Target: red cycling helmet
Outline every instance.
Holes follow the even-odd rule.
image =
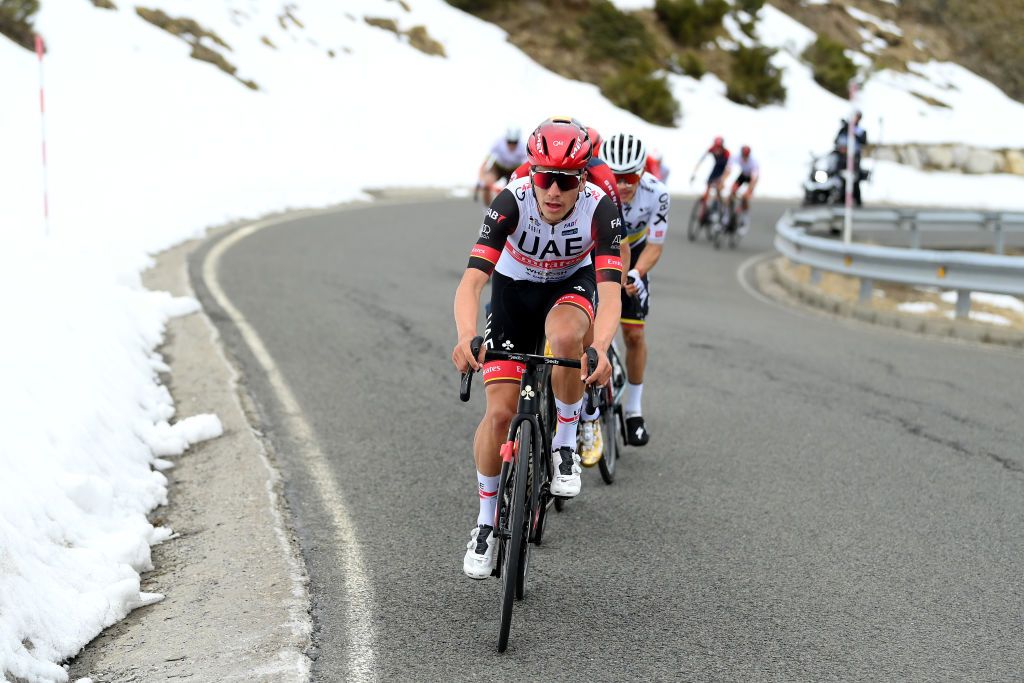
[[[749,145],[745,145],[741,147],[741,155],[744,156],[748,156],[750,153],[751,149]]]
[[[713,147],[724,147],[724,141],[723,137],[719,136],[715,137],[713,143]]]
[[[530,136],[527,147],[528,160],[531,166],[540,166],[562,170],[581,170],[585,168],[593,153],[593,145],[585,129],[573,119],[559,117],[549,119],[541,123]]]
[[[602,139],[599,133],[595,128],[591,127],[587,127],[587,133],[590,140],[592,146],[595,151],[599,151],[601,147]]]

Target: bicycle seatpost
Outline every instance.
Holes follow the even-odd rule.
[[[587,364],[587,377],[595,372],[597,368],[599,360],[598,352],[592,347],[586,348]],[[587,389],[588,404],[591,410],[595,409],[599,404],[599,390],[595,384],[587,385]]]
[[[471,367],[467,372],[462,373],[460,391],[460,400],[467,403],[470,398],[472,377],[474,372]],[[471,350],[474,358],[478,357],[481,348],[483,344],[483,337],[477,336],[470,342]]]

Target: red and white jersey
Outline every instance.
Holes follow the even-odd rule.
[[[575,206],[563,220],[553,226],[543,219],[529,176],[513,181],[497,196],[485,213],[478,240],[471,253],[469,265],[489,273],[496,271],[512,279],[536,282],[555,282],[563,280],[582,268],[595,265],[598,281],[618,281],[622,266],[619,250],[621,223],[617,209],[609,196],[596,185],[588,182],[581,188]]]

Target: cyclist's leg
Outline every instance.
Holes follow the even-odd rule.
[[[641,402],[647,356],[647,349],[645,333],[646,320],[649,311],[650,293],[642,306],[637,298],[628,296],[623,293],[621,322],[625,344],[627,383],[623,398],[623,407],[627,430],[627,439],[631,445],[645,445],[649,439],[642,413]],[[648,279],[645,275],[645,282],[650,292]]]
[[[592,268],[582,268],[554,289],[550,308],[545,321],[545,333],[554,356],[570,358],[580,358],[591,333],[596,292],[596,281]],[[577,495],[581,487],[579,456],[576,452],[578,422],[582,406],[584,389],[578,369],[552,367],[551,379],[557,413],[556,430],[552,443],[553,473],[550,491],[555,495],[569,497]]]
[[[473,529],[464,560],[464,572],[473,579],[488,578],[493,567],[495,542],[493,530],[498,482],[501,470],[500,446],[507,440],[510,422],[516,413],[520,380],[525,368],[522,364],[510,361],[490,361],[484,364],[483,374],[487,406],[474,438],[474,454],[480,503],[476,528]],[[531,340],[538,334],[539,325],[534,325],[531,329],[529,316],[521,316],[522,309],[528,310],[530,291],[505,294],[512,281],[496,272],[492,277],[491,314],[484,336],[487,344],[493,348],[506,347],[532,351]],[[525,305],[510,312],[506,304],[509,299],[525,301]]]
[[[482,190],[483,202],[488,207],[493,199],[493,194],[492,189],[495,183],[498,179],[498,173],[496,169],[496,164],[492,161],[485,171],[482,180],[483,186]]]

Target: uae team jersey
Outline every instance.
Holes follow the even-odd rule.
[[[495,271],[511,279],[538,282],[556,282],[566,279],[582,268],[594,266],[598,281],[620,281],[622,265],[619,253],[621,222],[618,210],[608,195],[597,186],[588,182],[581,187],[575,206],[563,220],[553,226],[543,219],[528,176],[513,181],[500,193],[486,210],[478,241],[471,251],[468,267],[476,268],[489,274]]]
[[[622,207],[626,236],[631,249],[631,259],[634,263],[645,243],[660,244],[664,242],[668,227],[668,217],[670,205],[670,197],[666,186],[650,173],[643,173],[635,194],[630,202],[624,203]]]

